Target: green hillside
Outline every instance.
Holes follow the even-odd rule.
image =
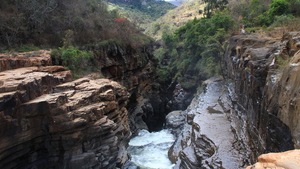
[[[164,1],[150,1],[144,2],[136,1],[133,1],[129,2],[120,2],[108,3],[109,10],[111,11],[115,10],[116,11],[123,17],[128,19],[137,24],[143,24],[147,23],[152,22],[164,15],[170,10],[171,10],[177,7],[176,6]]]

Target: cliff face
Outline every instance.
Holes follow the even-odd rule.
[[[232,95],[233,104],[235,109],[231,113],[231,120],[239,122],[239,125],[234,128],[237,135],[245,144],[248,152],[253,152],[254,154],[249,156],[252,164],[260,154],[267,152],[273,152],[284,151],[299,147],[299,104],[299,67],[300,32],[291,32],[284,35],[282,39],[278,41],[258,38],[253,35],[243,35],[235,36],[230,39],[228,50],[225,56],[228,77],[233,80],[232,87],[232,93],[237,93]]]
[[[155,73],[155,65],[157,61],[152,54],[153,46],[145,46],[142,48],[135,49],[129,46],[121,46],[117,44],[111,44],[105,47],[96,47],[92,50],[95,52],[96,56],[94,61],[97,66],[101,68],[102,74],[107,78],[118,81],[127,88],[130,94],[128,108],[130,116],[130,124],[132,131],[136,131],[138,129],[148,129],[151,131],[156,131],[162,128],[166,114],[166,106],[169,99],[169,95],[172,95],[159,84],[155,82],[157,76]]]
[[[211,79],[207,82],[203,92],[199,95],[195,97],[191,104],[185,112],[172,112],[167,117],[167,125],[175,130],[177,138],[174,144],[169,151],[169,156],[172,162],[176,163],[175,168],[244,168],[249,164],[255,163],[259,155],[269,152],[279,152],[299,148],[299,106],[300,50],[300,32],[291,32],[284,35],[281,40],[260,38],[254,34],[248,35],[238,35],[231,38],[228,44],[226,53],[224,59],[227,71],[226,82],[220,82],[220,80]],[[267,167],[282,166],[271,158],[271,161],[261,161],[268,163]],[[261,163],[254,166],[259,168]],[[178,119],[185,119],[179,123]],[[288,160],[295,157],[288,156]],[[299,152],[295,154],[298,156]]]
[[[129,118],[126,106],[128,98],[128,93],[118,83],[105,79],[92,80],[84,78],[69,83],[72,77],[71,72],[60,66],[41,66],[39,67],[27,67],[4,71],[0,73],[0,96],[1,100],[0,107],[0,168],[113,168],[121,165],[128,159],[126,148],[131,134],[128,122]]]

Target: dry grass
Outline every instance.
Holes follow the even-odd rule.
[[[297,24],[295,23],[291,24],[286,26],[270,28],[270,30],[265,30],[261,29],[256,32],[259,38],[263,39],[276,40],[280,40],[283,36],[286,33],[294,31],[299,31],[300,29],[300,23]]]

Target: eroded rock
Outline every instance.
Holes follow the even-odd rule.
[[[50,57],[51,51],[44,50],[40,50],[38,51],[29,52],[19,53],[14,53],[4,54],[0,54],[0,71],[2,71],[19,68],[25,67],[38,66],[49,66],[52,64],[51,61],[51,55]]]
[[[68,82],[72,77],[70,72],[59,66],[55,67],[33,67],[23,68],[6,71],[0,73],[0,78],[3,84],[0,88],[1,93],[0,132],[1,137],[0,144],[0,168],[108,168],[115,168],[124,164],[128,158],[126,148],[131,134],[128,121],[128,113],[125,107],[127,103],[128,94],[120,84],[106,79],[91,80],[85,78],[76,80],[72,82]]]

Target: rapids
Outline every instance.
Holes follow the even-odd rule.
[[[151,133],[146,130],[140,130],[137,136],[131,139],[129,143],[128,151],[131,156],[131,163],[134,163],[135,167],[134,168],[132,164],[131,167],[126,167],[132,169],[136,168],[147,169],[157,168],[162,169],[171,169],[173,165],[170,161],[168,157],[168,151],[169,149],[172,145],[175,140],[174,136],[171,134],[169,130],[165,129],[158,132],[151,132]]]

